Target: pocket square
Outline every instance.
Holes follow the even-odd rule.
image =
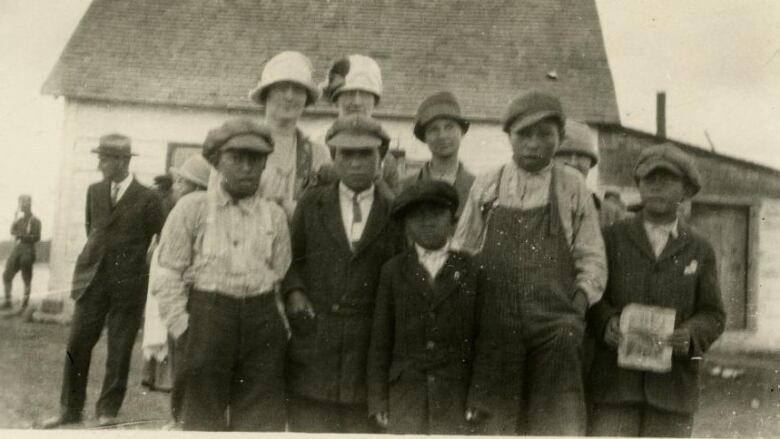
[[[696,273],[697,272],[698,264],[697,260],[692,260],[689,265],[685,267],[684,271],[684,275],[691,275]]]

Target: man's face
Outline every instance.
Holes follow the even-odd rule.
[[[356,192],[361,192],[369,188],[373,182],[375,176],[379,165],[379,154],[376,148],[371,147],[357,149],[349,148],[337,148],[334,157],[334,167],[338,174],[340,179],[347,187]]]
[[[221,175],[223,188],[232,196],[238,199],[248,197],[255,194],[259,186],[261,176],[266,164],[267,154],[251,150],[237,149],[229,149],[221,153],[217,166],[217,168]]]
[[[105,180],[110,180],[116,182],[122,181],[127,175],[129,166],[130,158],[114,155],[98,154],[98,168]]]
[[[300,118],[305,108],[307,96],[307,92],[305,88],[299,84],[285,81],[273,84],[269,87],[266,98],[265,106],[266,116],[272,119],[281,120],[296,120]]]
[[[669,216],[676,214],[678,206],[684,201],[687,195],[687,189],[683,178],[663,168],[656,168],[644,177],[639,180],[638,187],[644,210],[648,213],[655,216]]]
[[[547,118],[540,121],[532,125],[522,128],[519,120],[510,127],[509,137],[513,153],[513,160],[522,168],[528,171],[533,172],[540,170],[549,164],[555,150],[558,146],[560,141],[560,136],[558,125],[555,120]]]
[[[430,122],[425,126],[424,135],[425,141],[431,152],[434,157],[445,158],[449,158],[457,155],[461,142],[463,134],[461,127],[456,121],[448,118],[439,118]]]
[[[589,156],[575,152],[563,152],[555,154],[554,159],[558,163],[569,166],[577,170],[585,177],[587,177],[591,168],[592,160]]]
[[[27,197],[20,197],[19,200],[19,209],[23,212],[28,214],[31,210],[31,198]]]
[[[339,93],[336,98],[336,102],[339,112],[339,116],[358,114],[370,117],[373,113],[376,102],[376,96],[369,92],[361,90],[347,90]]]
[[[442,248],[454,231],[454,227],[455,223],[452,212],[444,206],[427,204],[419,204],[416,206],[412,207],[405,217],[404,222],[406,232],[409,238],[422,247],[429,250],[434,250]]]

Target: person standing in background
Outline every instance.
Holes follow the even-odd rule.
[[[13,277],[21,270],[24,287],[24,294],[20,308],[24,309],[28,306],[31,290],[31,285],[33,274],[33,267],[36,257],[35,244],[40,240],[41,228],[41,221],[32,214],[31,207],[32,201],[30,195],[21,195],[18,200],[18,208],[11,229],[11,233],[16,243],[6,262],[6,266],[3,275],[5,298],[2,308],[7,310],[12,307],[11,298]]]

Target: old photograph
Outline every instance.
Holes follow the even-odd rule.
[[[4,295],[0,300],[0,430],[5,437],[154,436],[233,432],[292,437],[301,433],[366,435],[699,437],[708,438],[780,437],[780,1],[753,0],[0,0],[0,249]]]

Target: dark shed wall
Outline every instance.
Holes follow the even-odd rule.
[[[703,179],[703,189],[699,196],[729,196],[759,198],[780,198],[780,172],[763,166],[720,155],[682,143],[674,142],[694,158]],[[599,147],[601,158],[599,162],[599,186],[609,186],[630,187],[634,186],[633,169],[642,148],[661,143],[655,136],[640,132],[610,125],[598,125],[599,137]]]

